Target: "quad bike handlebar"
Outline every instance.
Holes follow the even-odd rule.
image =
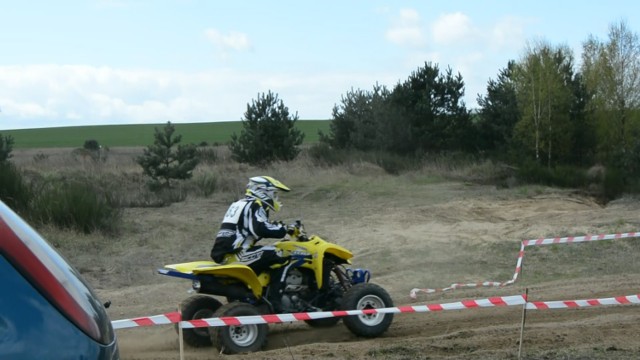
[[[287,233],[289,236],[290,240],[294,241],[305,242],[309,240],[309,239],[305,231],[304,226],[301,221],[302,220],[296,220],[293,224],[289,225],[287,225]]]

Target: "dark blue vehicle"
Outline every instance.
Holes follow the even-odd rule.
[[[113,327],[104,307],[90,286],[72,266],[45,240],[22,219],[0,200],[0,359],[119,359],[119,352]]]

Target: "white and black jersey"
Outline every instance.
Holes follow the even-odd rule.
[[[257,246],[256,243],[263,238],[273,238],[280,239],[285,237],[287,230],[285,225],[269,222],[268,213],[262,205],[260,201],[252,198],[245,198],[231,204],[224,217],[211,252],[211,258],[218,263],[223,263],[226,254],[235,253],[239,261],[253,268],[258,273],[270,264],[281,262],[280,258],[276,253],[276,249],[272,246]]]

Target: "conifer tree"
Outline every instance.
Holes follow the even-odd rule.
[[[294,126],[298,118],[297,114],[291,115],[281,99],[280,101],[277,95],[270,91],[265,94],[259,94],[258,99],[247,105],[247,109],[242,120],[243,129],[240,135],[233,134],[229,146],[233,157],[236,161],[256,165],[265,165],[274,161],[289,161],[294,159],[301,150],[297,147],[302,144],[304,134]]]
[[[143,168],[144,174],[151,178],[150,185],[152,189],[158,189],[172,186],[171,180],[183,180],[191,178],[193,169],[197,166],[199,160],[197,156],[196,148],[194,144],[180,145],[182,136],[175,133],[175,127],[169,121],[161,131],[155,127],[154,144],[149,146],[144,150],[144,154],[136,159],[139,165]]]

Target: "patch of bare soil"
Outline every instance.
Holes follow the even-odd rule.
[[[469,299],[522,294],[527,288],[531,300],[573,300],[637,294],[640,288],[640,239],[604,241],[585,244],[559,245],[526,249],[522,276],[514,285],[501,288],[472,288],[432,294],[419,294],[417,301],[408,297],[412,288],[441,288],[457,282],[506,281],[513,276],[521,240],[542,237],[640,231],[640,202],[629,197],[601,206],[590,199],[570,192],[531,187],[504,190],[456,182],[431,182],[425,174],[395,177],[370,168],[351,168],[346,171],[328,170],[322,174],[275,167],[266,171],[284,181],[294,191],[281,196],[286,208],[274,218],[290,221],[301,217],[308,231],[346,247],[355,253],[354,266],[370,268],[373,282],[386,288],[397,306],[446,303]],[[164,208],[126,208],[123,233],[115,238],[95,236],[85,250],[62,246],[62,250],[95,287],[102,299],[113,302],[108,311],[112,320],[175,312],[179,303],[188,296],[189,281],[160,276],[155,269],[171,263],[207,259],[218,224],[232,197],[228,194],[215,193],[211,198],[191,198]],[[517,359],[523,311],[520,306],[433,312],[398,314],[388,331],[377,340],[354,337],[341,323],[330,329],[313,329],[302,323],[271,325],[268,346],[263,352],[225,357],[211,348],[184,348],[184,359]],[[629,305],[562,310],[528,310],[521,355],[525,359],[640,359],[640,306]],[[165,325],[117,330],[122,359],[177,359],[181,350],[174,326]],[[69,235],[50,230],[48,235],[55,240]]]

